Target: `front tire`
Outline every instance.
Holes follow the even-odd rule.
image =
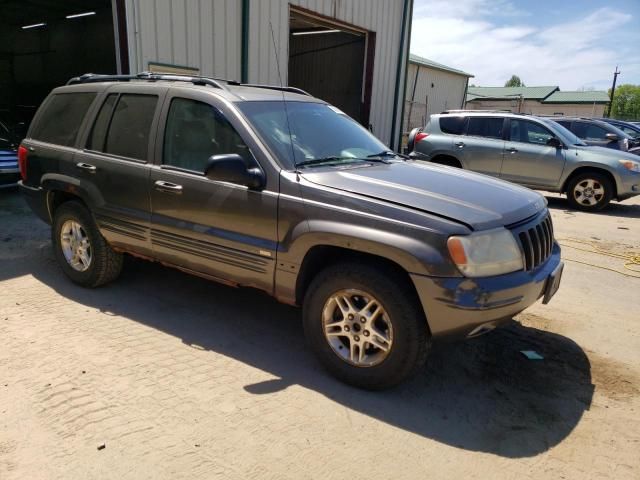
[[[355,263],[333,265],[320,272],[312,282],[306,293],[303,308],[304,331],[308,343],[328,371],[346,383],[369,390],[381,390],[395,385],[406,379],[425,363],[430,343],[430,336],[424,315],[415,296],[406,288],[406,279],[392,271],[386,271],[366,265]]]
[[[604,175],[594,172],[586,172],[573,177],[567,186],[567,197],[570,205],[576,209],[586,211],[599,211],[609,204],[613,196],[613,185],[609,178]]]
[[[114,251],[109,245],[99,231],[91,214],[82,203],[75,201],[70,201],[61,205],[55,212],[52,227],[52,242],[55,256],[65,274],[75,283],[85,287],[93,288],[107,283],[118,277],[122,269],[123,255]]]

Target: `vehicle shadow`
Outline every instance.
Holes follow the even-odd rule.
[[[636,204],[631,204],[619,203],[614,201],[602,210],[594,214],[596,215],[600,215],[625,218],[640,218],[640,205]],[[568,213],[575,213],[578,211],[571,208],[568,203],[566,197],[544,195],[548,202],[548,207],[551,209],[564,211]]]
[[[139,322],[179,338],[187,345],[216,352],[273,374],[277,379],[244,386],[246,392],[265,396],[297,384],[313,390],[348,408],[399,428],[455,447],[513,458],[534,456],[556,445],[569,435],[591,404],[594,390],[589,360],[581,348],[567,337],[513,323],[486,336],[466,342],[436,345],[425,368],[413,379],[392,390],[374,393],[359,390],[340,383],[325,373],[304,345],[299,309],[280,304],[266,294],[250,289],[236,289],[220,285],[148,262],[128,258],[121,278],[113,284],[94,290],[83,289],[68,281],[53,259],[49,245],[41,244],[37,254],[5,260],[0,279],[30,274],[68,299]],[[520,350],[536,350],[545,360],[531,362]]]

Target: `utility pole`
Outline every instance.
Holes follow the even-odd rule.
[[[617,76],[622,72],[618,71],[618,67],[617,65],[614,74],[612,86],[610,98],[610,103],[608,111],[607,117],[610,117],[613,104],[614,97],[616,85],[617,77]]]

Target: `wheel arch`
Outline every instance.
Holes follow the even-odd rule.
[[[567,177],[564,182],[561,189],[561,193],[567,193],[567,189],[570,182],[577,176],[586,173],[595,173],[600,174],[606,176],[610,180],[612,184],[613,190],[612,198],[617,198],[617,181],[614,175],[608,170],[597,166],[590,166],[581,166],[572,171]]]
[[[464,168],[462,161],[453,155],[449,153],[438,153],[432,157],[431,162],[439,164],[446,165],[458,168]]]

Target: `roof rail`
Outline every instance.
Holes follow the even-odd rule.
[[[160,80],[189,82],[198,85],[208,85],[217,88],[226,89],[225,83],[229,85],[268,89],[272,90],[283,91],[309,96],[312,96],[307,92],[297,87],[255,84],[242,84],[236,81],[199,76],[194,76],[171,74],[167,74],[148,72],[141,72],[141,73],[130,75],[110,75],[87,73],[80,76],[71,78],[67,83],[67,85],[102,82],[127,82],[133,80],[143,80],[156,81]]]
[[[519,114],[526,115],[526,113],[513,112],[507,109],[501,110],[489,110],[469,109],[448,109],[450,110],[445,110],[441,112],[441,114],[462,113],[514,113]]]
[[[67,85],[102,82],[125,82],[133,80],[143,80],[156,81],[160,80],[189,82],[198,85],[207,85],[221,89],[227,89],[220,80],[206,77],[169,74],[163,74],[148,72],[142,72],[134,75],[107,75],[87,73],[78,77],[71,78],[67,83]],[[237,84],[237,82],[227,81],[231,84]]]
[[[267,89],[279,91],[283,91],[300,94],[302,95],[311,96],[309,93],[299,88],[290,86],[265,85],[263,84],[247,84],[243,83],[238,86]]]

